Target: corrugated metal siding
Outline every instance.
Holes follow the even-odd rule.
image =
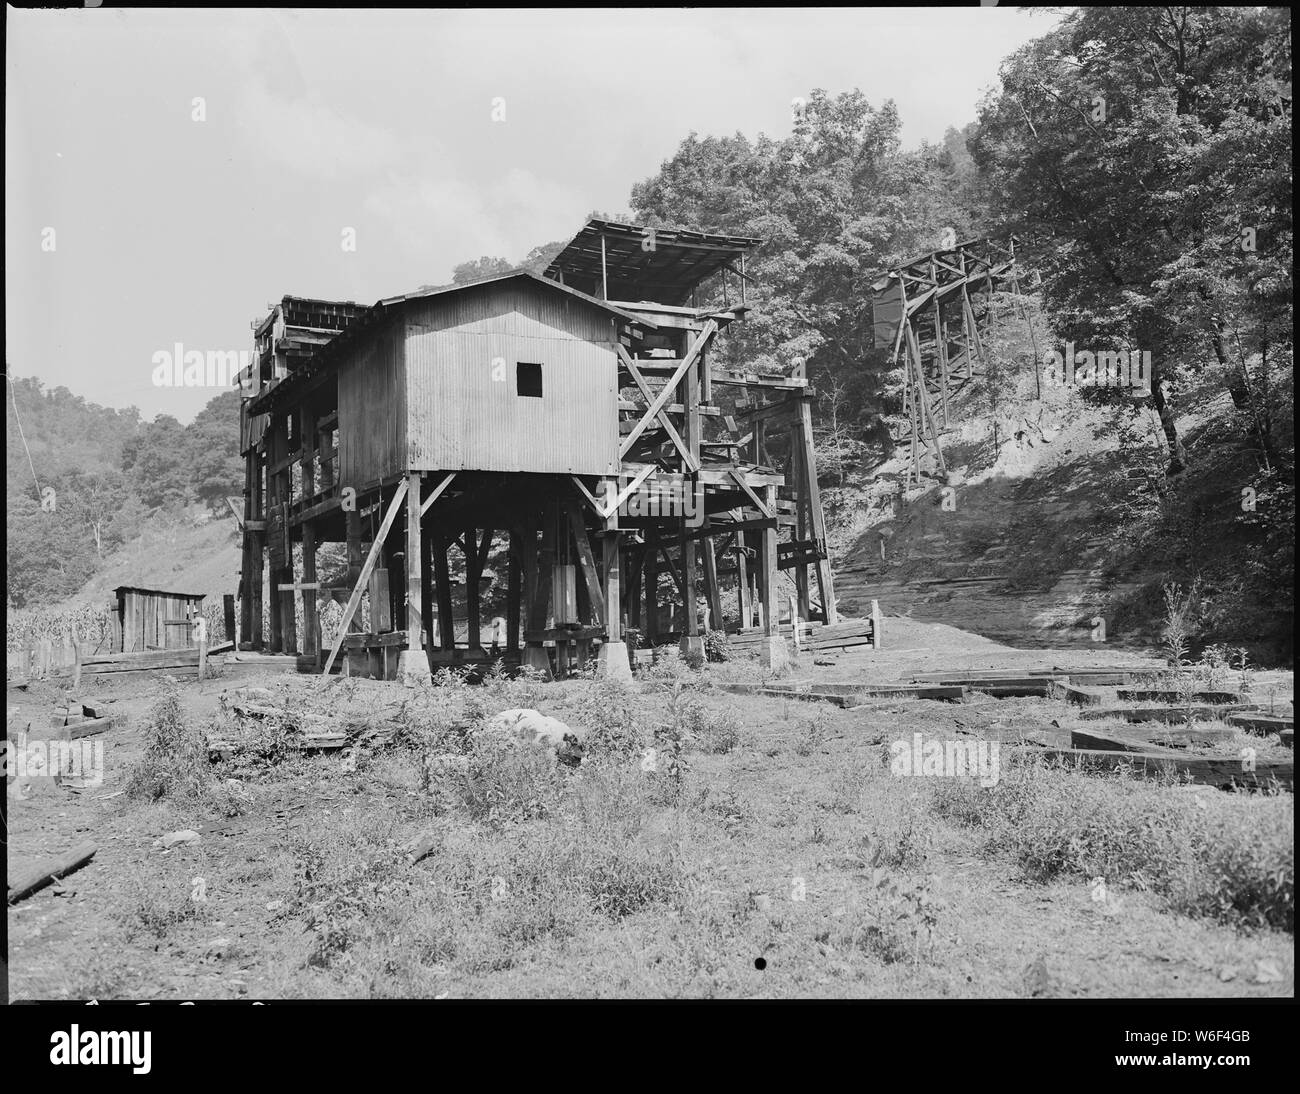
[[[618,470],[616,363],[611,319],[596,309],[538,286],[509,284],[408,305],[406,332],[406,366],[409,396],[408,467],[421,470],[457,469],[513,472],[611,474]],[[543,397],[522,397],[517,394],[516,365],[522,361],[542,364]],[[500,360],[503,379],[493,379],[494,361]]]
[[[406,431],[406,400],[403,363],[404,339],[391,322],[363,340],[348,360],[341,365],[338,376],[339,416],[339,483],[355,489],[405,469]]]

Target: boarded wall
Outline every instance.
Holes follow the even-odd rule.
[[[537,284],[506,281],[444,297],[413,301],[407,306],[405,363],[408,389],[407,460],[410,469],[593,474],[613,474],[618,470],[617,368],[612,317],[600,309]],[[519,394],[519,363],[541,365],[542,397]]]
[[[403,339],[392,321],[361,340],[340,368],[338,382],[339,416],[339,484],[357,489],[406,469],[406,402],[403,360]]]

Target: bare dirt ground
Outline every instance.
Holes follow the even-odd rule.
[[[673,781],[648,776],[641,752],[592,758],[576,772],[560,769],[486,813],[436,804],[409,749],[364,752],[352,771],[337,753],[293,757],[269,769],[238,768],[242,814],[228,817],[198,802],[143,802],[123,792],[128,772],[142,757],[142,725],[165,682],[94,685],[81,693],[112,698],[131,723],[104,735],[106,776],[102,787],[48,787],[22,801],[10,794],[7,830],[10,874],[91,840],[99,850],[90,865],[9,908],[9,999],[598,996],[1000,998],[1293,997],[1294,934],[1272,927],[1178,913],[1158,886],[1116,879],[1103,900],[1089,877],[1064,870],[1044,882],[935,804],[929,780],[892,778],[882,753],[889,742],[918,732],[1017,742],[1069,721],[1068,707],[1045,699],[976,699],[958,704],[905,700],[855,710],[720,691],[710,681],[758,678],[756,668],[729,663],[695,674],[686,691],[705,730],[684,747]],[[1018,651],[945,627],[890,619],[888,649],[801,658],[792,680],[899,681],[918,671],[1134,664],[1125,651]],[[1146,783],[1136,791],[1165,817],[1193,807],[1235,823],[1291,802]],[[568,681],[541,686],[536,708],[579,727],[594,717],[594,684]],[[265,674],[180,685],[184,716],[199,721],[215,715],[222,690],[249,684],[277,688],[285,679]],[[633,701],[650,723],[670,723],[684,692],[662,681],[640,685]],[[9,710],[46,711],[63,693],[35,683],[7,694]],[[181,828],[198,831],[199,841],[163,849],[158,838]],[[1061,774],[1110,795],[1112,779]],[[423,838],[437,849],[414,865],[407,851]],[[896,894],[880,904],[880,870]]]

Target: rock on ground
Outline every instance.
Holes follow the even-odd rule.
[[[557,758],[567,763],[580,763],[586,734],[584,730],[573,728],[555,718],[543,715],[533,708],[515,708],[498,713],[487,722],[486,728],[489,733],[501,739],[508,740],[521,744],[546,747],[555,752]]]

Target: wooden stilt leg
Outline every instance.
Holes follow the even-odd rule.
[[[422,492],[422,473],[412,470],[407,477],[407,537],[405,559],[407,569],[406,586],[406,648],[398,659],[397,674],[400,679],[411,684],[430,679],[430,665],[422,647],[423,616],[422,593],[423,588],[421,564],[422,556],[421,502]]]

